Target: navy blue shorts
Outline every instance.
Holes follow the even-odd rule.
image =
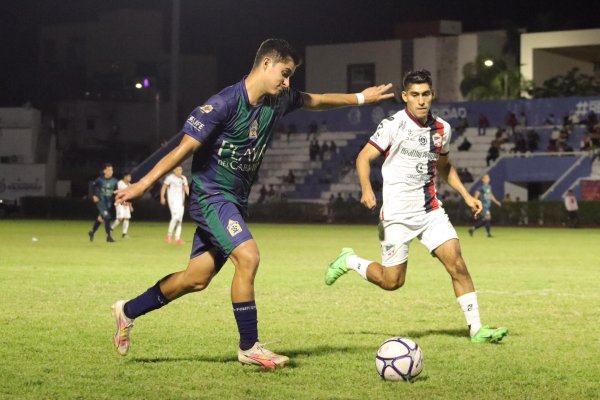
[[[99,213],[99,216],[103,218],[104,219],[111,219],[111,215],[110,212],[112,205],[112,204],[109,200],[109,202],[102,200],[95,204],[97,208]]]
[[[198,256],[212,249],[216,249],[216,271],[218,272],[227,260],[234,249],[244,242],[253,239],[253,237],[244,220],[242,214],[237,205],[230,202],[221,202],[211,203],[204,201],[190,201],[190,217],[196,222],[197,226],[194,236],[190,259]]]

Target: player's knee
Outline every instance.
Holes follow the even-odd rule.
[[[236,268],[239,272],[244,273],[248,273],[253,274],[257,271],[260,261],[260,257],[259,253],[255,252],[245,252],[245,253],[238,255],[235,260],[236,262]]]
[[[450,273],[453,277],[459,278],[469,276],[469,272],[468,272],[466,264],[462,258],[463,257],[457,257],[456,259],[451,262],[448,269]]]
[[[187,276],[184,281],[185,291],[188,292],[195,292],[204,290],[208,286],[210,282],[210,278],[206,279],[206,278],[195,277],[191,276]]]
[[[391,291],[397,290],[401,288],[404,284],[405,282],[405,276],[401,276],[395,279],[384,279],[381,286],[384,290]]]

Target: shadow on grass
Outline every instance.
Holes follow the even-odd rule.
[[[327,354],[338,353],[360,352],[366,350],[371,350],[370,346],[324,346],[308,347],[300,349],[294,349],[282,350],[282,354],[290,357],[291,359],[286,368],[294,368],[296,365],[294,358],[305,356],[315,356]],[[211,356],[194,354],[194,355],[179,357],[138,357],[132,358],[127,362],[138,363],[146,363],[150,364],[155,363],[199,362],[224,363],[238,363],[237,357],[233,356],[224,357],[222,356]],[[257,369],[261,371],[264,369]]]
[[[439,336],[437,335],[468,338],[468,330],[463,328],[464,329],[442,329],[434,330],[412,331],[390,333],[390,332],[365,331],[353,332],[345,332],[345,334],[352,335],[377,335],[391,337],[401,336],[409,338],[419,338],[427,336]]]

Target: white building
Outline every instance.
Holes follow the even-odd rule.
[[[41,111],[31,108],[0,108],[0,200],[18,201],[23,196],[51,196],[55,194],[56,184],[56,138],[52,135],[44,138],[41,126]]]
[[[473,62],[478,55],[485,54],[495,58],[504,57],[509,66],[514,65],[514,60],[507,60],[501,53],[506,40],[506,31],[491,31],[472,33],[460,33],[460,23],[453,21],[440,21],[439,36],[435,36],[368,42],[308,46],[306,50],[306,89],[310,92],[356,92],[374,84],[392,83],[399,88],[405,71],[424,68],[431,71],[437,98],[441,102],[463,101],[459,86],[463,78],[462,69],[466,63]]]

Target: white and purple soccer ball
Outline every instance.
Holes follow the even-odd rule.
[[[376,367],[379,374],[384,380],[393,381],[400,381],[398,380],[410,381],[414,380],[421,372],[423,368],[424,359],[423,352],[420,346],[412,340],[404,337],[393,337],[386,340],[379,348],[376,355]]]

